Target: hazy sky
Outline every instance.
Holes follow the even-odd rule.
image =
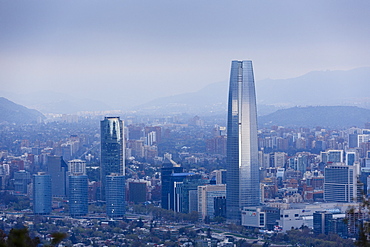
[[[19,92],[23,93],[42,90],[53,90],[85,98],[96,98],[112,105],[130,105],[159,97],[195,91],[211,83],[228,80],[231,60],[253,59],[256,79],[273,78],[290,78],[315,70],[341,70],[370,66],[370,1],[315,0],[311,1],[281,0],[262,1],[188,0],[144,0],[72,0],[51,0],[0,0],[0,91]]]

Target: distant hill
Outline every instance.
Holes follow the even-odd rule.
[[[81,111],[96,111],[113,110],[113,108],[109,106],[97,99],[90,99],[84,98],[84,94],[79,97],[74,97],[63,93],[45,90],[34,92],[24,94],[13,93],[2,91],[0,91],[0,95],[4,96],[9,99],[16,101],[21,104],[26,106],[37,110],[43,113],[70,114],[74,114]]]
[[[27,123],[36,123],[36,122],[45,118],[45,116],[37,110],[29,109],[21,105],[15,103],[3,97],[0,97],[0,123],[3,122],[22,124]]]
[[[136,112],[144,114],[154,114],[185,113],[203,115],[217,115],[224,114],[226,118],[227,111],[228,93],[228,82],[219,82],[217,83],[210,84],[198,91],[191,93],[187,93],[166,97],[159,98],[133,108]],[[278,110],[279,108],[272,105],[258,105],[258,115],[264,115]]]
[[[259,126],[269,126],[276,125],[288,127],[314,127],[318,126],[336,128],[346,128],[354,126],[363,127],[365,122],[370,122],[370,110],[353,106],[311,106],[309,107],[296,107],[279,110],[273,113],[258,118]]]
[[[370,108],[370,96],[368,92],[370,91],[370,67],[365,67],[344,71],[340,70],[332,71],[314,71],[295,78],[283,79],[268,79],[257,81],[256,85],[257,103],[262,104],[288,107],[299,106],[322,105],[346,105],[357,106],[366,108]]]
[[[370,97],[368,93],[370,90],[370,68],[358,68],[353,70],[343,71],[314,71],[306,74],[299,77],[286,79],[268,79],[256,81],[257,109],[260,116],[268,114],[280,109],[296,106],[324,105],[355,106],[370,108]],[[228,85],[228,81],[210,84],[197,92],[180,94],[172,96],[159,98],[132,108],[139,113],[159,114],[168,113],[185,113],[202,115],[223,114],[227,111]]]

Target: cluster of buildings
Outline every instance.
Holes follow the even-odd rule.
[[[106,207],[106,215],[110,218],[121,218],[125,216],[127,201],[134,203],[157,202],[162,208],[183,213],[198,212],[200,221],[218,217],[243,226],[269,230],[284,231],[304,225],[313,228],[318,233],[334,232],[344,236],[352,236],[356,233],[342,222],[349,207],[357,207],[361,198],[370,192],[370,125],[363,128],[351,128],[347,130],[329,130],[319,127],[312,129],[305,128],[293,129],[275,126],[270,129],[257,129],[256,101],[252,61],[233,61],[231,66],[227,126],[215,125],[206,131],[207,124],[198,116],[192,118],[188,124],[183,123],[156,125],[134,124],[131,118],[127,118],[125,127],[120,117],[106,117],[100,123],[100,133],[95,133],[95,140],[82,135],[72,135],[66,141],[44,144],[55,148],[30,147],[21,141],[18,153],[27,153],[20,158],[5,163],[7,152],[0,152],[0,186],[5,189],[11,176],[14,194],[27,194],[33,198],[33,213],[38,214],[51,214],[53,206],[53,196],[68,200],[70,217],[83,217],[89,214],[88,206],[90,201],[101,201]],[[98,179],[92,180],[87,174],[87,168],[99,171]],[[362,215],[353,220],[364,220]],[[189,146],[181,142],[185,138]],[[189,134],[187,128],[194,132]]]

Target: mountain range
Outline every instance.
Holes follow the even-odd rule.
[[[269,127],[275,125],[289,127],[313,127],[320,126],[324,128],[346,128],[354,126],[363,127],[365,122],[370,122],[370,109],[366,109],[353,106],[310,106],[308,107],[294,107],[286,109],[281,109],[269,114],[263,116],[259,116],[258,121],[260,127]],[[15,103],[3,97],[0,97],[0,123],[6,122],[11,123],[23,124],[39,122],[45,118],[43,114],[36,110],[30,109]],[[222,114],[215,114],[214,116],[218,115],[226,121],[226,111]]]
[[[307,107],[294,107],[286,109],[282,109],[270,114],[258,118],[259,127],[269,127],[275,125],[287,127],[314,127],[319,126],[325,128],[338,128],[361,127],[363,128],[365,123],[370,122],[370,109],[366,109],[353,106],[311,106]]]
[[[41,113],[39,111],[27,108],[21,105],[15,103],[3,97],[0,97],[0,123],[4,122],[11,123],[24,124],[40,122],[41,120],[45,119],[45,116]]]
[[[314,71],[298,77],[286,79],[272,79],[256,80],[256,90],[258,109],[258,116],[266,115],[280,109],[297,106],[328,105],[333,105],[357,106],[370,109],[370,97],[368,93],[370,90],[370,68],[358,68],[345,71],[340,70],[334,71]],[[87,95],[81,95],[81,97],[74,97],[69,95],[56,92],[46,91],[42,91],[20,95],[16,93],[0,92],[0,95],[30,108],[36,109],[44,113],[64,113],[71,114],[83,111],[123,110],[130,111],[140,114],[164,114],[185,113],[201,115],[223,114],[227,111],[228,81],[223,81],[210,84],[199,91],[184,93],[156,99],[128,109],[124,109],[125,102],[122,100],[122,105],[118,105],[113,107],[108,105],[103,102],[103,97],[98,99],[89,99]]]
[[[343,71],[316,71],[308,73],[299,77],[287,79],[267,79],[255,81],[256,89],[258,115],[263,116],[280,109],[298,106],[326,105],[337,106],[357,106],[365,108],[370,108],[370,75],[370,68],[358,68],[353,70]],[[211,84],[197,92],[180,94],[168,97],[159,98],[136,107],[133,109],[140,113],[147,114],[151,113],[158,114],[181,112],[206,115],[227,112],[228,84],[226,81]]]

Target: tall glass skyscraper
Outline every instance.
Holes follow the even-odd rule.
[[[258,153],[257,124],[256,99],[253,70],[251,61],[232,61],[230,79],[228,109],[227,141],[227,217],[229,221],[240,223],[241,215],[241,209],[244,207],[260,205],[260,192],[259,176]]]
[[[106,199],[104,194],[106,190],[105,188],[106,184],[106,177],[112,173],[118,174],[124,176],[125,174],[125,166],[124,162],[125,158],[124,152],[125,148],[124,132],[123,127],[123,121],[118,117],[106,117],[101,123],[101,176],[102,186],[101,190],[102,194],[102,200]]]
[[[106,177],[106,210],[107,214],[110,218],[123,217],[125,213],[125,177],[118,174],[116,174],[112,173],[111,175],[107,176]]]
[[[78,216],[82,216],[87,215],[88,211],[88,175],[84,175],[80,174],[82,175],[73,175],[69,176],[69,207],[70,215],[73,217]]]
[[[73,217],[87,215],[88,211],[88,177],[86,174],[86,162],[82,160],[76,159],[68,162],[68,188],[69,192],[68,194],[70,211],[70,215]]]
[[[33,175],[33,210],[35,214],[50,214],[52,210],[52,193],[51,176],[40,171],[37,175]]]

